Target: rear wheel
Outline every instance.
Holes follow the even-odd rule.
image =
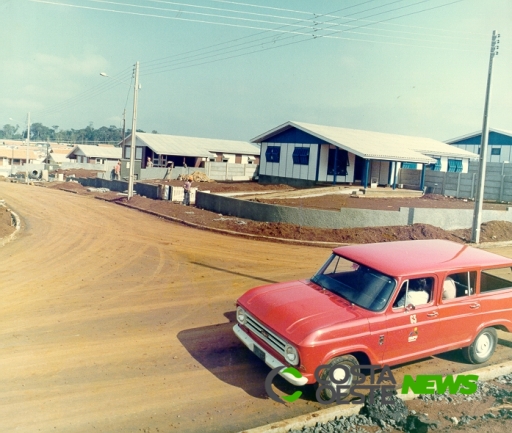
[[[482,330],[477,336],[471,345],[462,349],[463,357],[469,362],[473,364],[479,364],[485,362],[490,359],[494,352],[497,344],[497,331],[491,327]]]
[[[353,376],[351,372],[351,367],[359,365],[359,363],[355,357],[351,355],[346,355],[338,357],[331,359],[326,367],[321,371],[319,377],[325,383],[321,384],[317,384],[317,394],[319,391],[319,397],[325,401],[331,401],[333,398],[333,388],[336,388],[336,384],[340,384],[346,388],[345,396],[341,398],[342,400],[348,398],[350,394],[349,389],[353,380]],[[333,382],[332,377],[336,380]]]

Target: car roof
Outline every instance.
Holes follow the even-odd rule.
[[[412,240],[408,241],[353,245],[335,248],[332,252],[355,262],[370,267],[390,276],[397,277],[432,272],[439,272],[464,268],[471,268],[512,266],[512,260],[502,256],[466,245],[444,240]]]

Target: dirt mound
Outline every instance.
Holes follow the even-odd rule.
[[[512,223],[505,221],[490,221],[481,225],[480,242],[491,242],[512,240]],[[464,229],[460,230],[456,230],[452,232],[455,236],[459,237],[462,241],[467,242],[471,241],[472,234],[472,229]]]
[[[97,177],[97,173],[101,172],[105,172],[102,170],[90,170],[82,169],[76,168],[78,169],[60,169],[50,172],[50,174],[63,174],[65,178],[73,175],[77,178],[95,178]]]

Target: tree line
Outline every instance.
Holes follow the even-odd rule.
[[[103,126],[97,129],[94,128],[91,121],[87,127],[80,129],[61,130],[57,124],[50,127],[45,126],[41,123],[33,123],[30,127],[30,141],[39,142],[52,142],[76,144],[97,144],[102,143],[117,144],[122,140],[123,134],[123,130],[113,125],[107,127]],[[14,125],[6,124],[0,131],[0,139],[23,140],[27,138],[27,129],[21,130],[19,125]],[[126,130],[125,136],[129,135],[132,130]],[[144,131],[137,129],[139,133]]]

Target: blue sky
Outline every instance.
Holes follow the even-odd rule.
[[[80,129],[92,122],[94,127],[120,125],[124,107],[127,111],[127,125],[131,124],[133,92],[130,86],[134,62],[140,61],[140,84],[137,127],[148,132],[230,139],[248,140],[289,120],[447,140],[481,129],[492,31],[497,30],[501,35],[499,55],[494,60],[490,117],[490,127],[512,130],[512,47],[511,42],[512,4],[510,0],[247,0],[173,0],[0,0],[1,27],[0,98],[0,125],[24,123],[29,111],[32,121],[67,129]],[[106,72],[111,78],[100,77],[100,72]]]

